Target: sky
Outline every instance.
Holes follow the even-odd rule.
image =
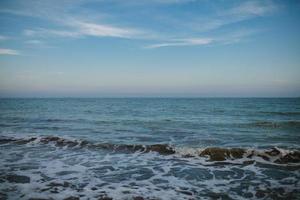
[[[101,0],[0,0],[0,97],[199,97],[300,97],[300,1],[294,0],[279,1],[273,0],[234,1],[228,0]]]

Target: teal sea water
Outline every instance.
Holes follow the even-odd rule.
[[[52,199],[78,198],[83,199],[133,199],[137,198],[152,199],[268,199],[300,199],[300,98],[294,98],[101,98],[89,99],[64,98],[60,99],[0,99],[0,199],[31,199],[35,198]]]

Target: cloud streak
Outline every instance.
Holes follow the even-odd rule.
[[[210,38],[186,38],[184,39],[175,39],[169,42],[161,43],[154,44],[146,46],[145,48],[152,49],[165,47],[180,46],[200,46],[209,44],[213,42],[214,40]]]
[[[120,26],[125,21],[117,21],[120,23],[111,23],[111,21],[116,22],[116,20],[112,20],[108,23],[99,16],[106,13],[100,13],[92,19],[79,13],[74,14],[71,10],[82,6],[87,2],[79,0],[71,1],[66,0],[55,4],[43,1],[29,1],[29,5],[24,7],[27,9],[0,9],[1,12],[34,17],[49,21],[55,25],[54,27],[41,27],[29,28],[23,31],[23,35],[27,36],[26,40],[37,40],[55,37],[72,38],[105,37],[156,41],[157,43],[144,47],[146,48],[153,49],[165,47],[178,46],[198,46],[218,43],[221,40],[231,44],[233,39],[216,39],[224,36],[213,35],[213,31],[218,30],[225,26],[268,15],[274,13],[279,7],[271,1],[256,0],[252,1],[244,1],[241,3],[236,3],[226,10],[223,9],[210,16],[202,16],[197,13],[193,17],[191,14],[188,20],[187,18],[176,20],[176,29],[168,31],[161,31],[152,26],[150,31],[134,27],[145,27],[145,24],[132,24],[128,26]],[[208,2],[192,0],[153,0],[149,1],[143,0],[130,0],[125,2],[117,0],[111,2],[116,3],[128,4],[128,8],[133,4],[144,4],[145,8],[150,3],[167,5],[172,4],[191,3],[204,4]],[[198,38],[198,36],[204,32],[208,34],[206,38]],[[235,42],[241,41],[242,35],[235,39]],[[106,2],[102,0],[96,1],[99,5]],[[88,3],[95,2],[95,0],[89,0]],[[111,19],[113,19],[113,11],[111,15]],[[170,19],[169,23],[172,23]],[[159,14],[164,15],[164,13]]]
[[[190,23],[189,22],[189,27],[195,30],[203,32],[208,32],[214,30],[216,30],[229,25],[245,21],[250,20],[257,17],[261,17],[265,16],[270,15],[279,10],[279,6],[271,1],[264,1],[260,0],[262,1],[246,1],[229,9],[218,12],[215,16],[209,18],[205,18],[200,20],[195,20]]]
[[[16,50],[10,49],[0,48],[0,55],[20,55],[20,53]]]
[[[129,38],[132,38],[141,37],[143,33],[141,31],[129,28],[119,27],[109,25],[93,23],[89,23],[77,20],[71,20],[67,22],[64,22],[67,27],[67,30],[43,29],[45,28],[30,29],[24,30],[24,34],[27,36],[40,37],[47,37],[51,36],[60,37],[64,37],[77,38],[86,36],[103,37]]]
[[[1,35],[0,36],[0,41],[3,41],[8,39],[8,37]]]

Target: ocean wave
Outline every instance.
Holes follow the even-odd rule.
[[[300,164],[300,150],[290,150],[274,147],[270,149],[259,150],[259,149],[230,148],[216,147],[199,148],[181,147],[176,147],[166,144],[154,144],[150,145],[132,144],[122,144],[100,143],[91,142],[86,140],[68,139],[55,136],[43,136],[39,137],[22,138],[6,137],[0,138],[0,144],[5,144],[10,143],[18,145],[22,145],[32,143],[53,145],[57,147],[76,148],[84,148],[92,150],[105,150],[120,153],[132,153],[139,152],[143,153],[156,152],[162,155],[178,155],[186,158],[191,157],[202,157],[207,158],[207,161],[216,162],[238,160],[242,160],[244,164],[256,161],[262,162],[260,161],[276,164]]]

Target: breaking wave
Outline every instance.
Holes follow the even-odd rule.
[[[267,162],[275,164],[300,164],[300,150],[290,150],[274,147],[270,149],[261,150],[259,149],[230,148],[213,147],[201,148],[177,147],[166,144],[154,144],[150,145],[130,144],[121,144],[101,143],[91,142],[86,140],[68,139],[62,137],[52,136],[43,136],[39,137],[20,138],[8,137],[0,137],[0,144],[6,144],[11,143],[16,145],[35,144],[46,144],[53,145],[57,147],[74,148],[84,148],[92,150],[104,150],[117,153],[129,153],[142,152],[140,153],[156,152],[162,155],[176,155],[184,157],[203,157],[207,158],[207,161],[223,161],[242,160],[244,164],[247,163],[251,164],[255,161],[262,162]]]

